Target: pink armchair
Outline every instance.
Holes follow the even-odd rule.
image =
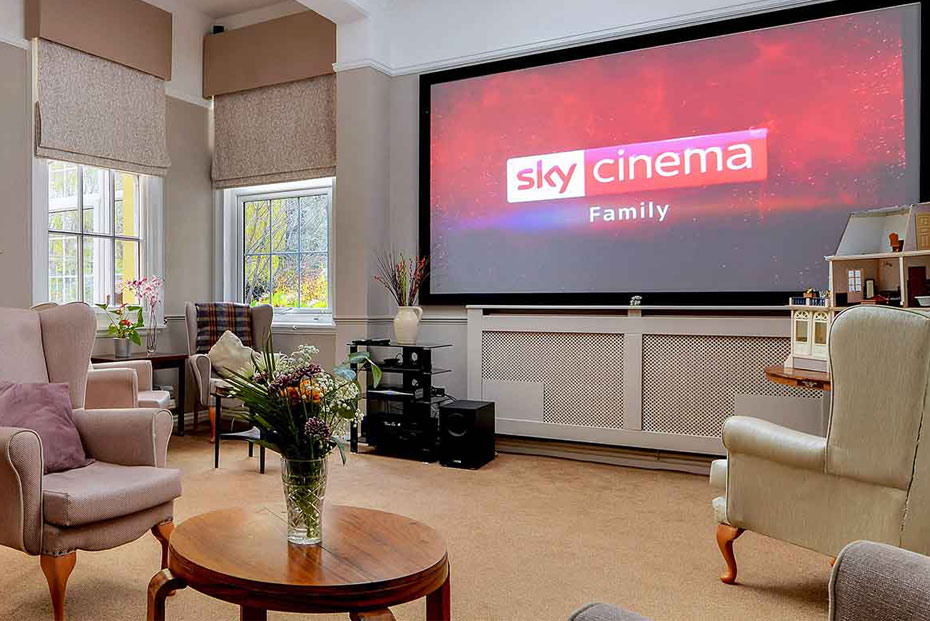
[[[42,442],[34,430],[0,426],[0,540],[0,544],[37,556],[48,583],[56,621],[64,618],[66,583],[76,561],[76,550],[106,550],[133,541],[150,529],[162,544],[162,567],[166,566],[168,537],[173,527],[173,500],[181,495],[180,472],[164,468],[172,424],[171,413],[156,409],[85,409],[85,394],[90,355],[96,333],[95,313],[83,303],[34,310],[0,309],[0,379],[19,382],[43,382],[68,383],[75,421],[88,456],[97,460],[86,467],[44,475]]]
[[[127,360],[123,361],[92,364],[88,374],[85,407],[97,409],[122,408],[148,408],[167,409],[170,404],[170,395],[167,391],[154,389],[152,363],[147,360]]]

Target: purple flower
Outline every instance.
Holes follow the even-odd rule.
[[[331,431],[328,426],[323,420],[316,418],[309,418],[306,423],[305,428],[305,433],[309,438],[314,439],[329,440],[332,435]]]

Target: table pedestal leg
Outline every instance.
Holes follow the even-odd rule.
[[[246,606],[240,606],[240,621],[267,621],[267,611],[263,609]]]
[[[154,575],[150,582],[148,589],[147,618],[148,621],[165,621],[165,601],[168,596],[176,590],[181,589],[186,587],[186,582],[182,579],[174,577],[169,569],[163,569]]]
[[[451,621],[451,593],[450,578],[448,577],[440,588],[428,595],[426,603],[427,608],[426,621]]]

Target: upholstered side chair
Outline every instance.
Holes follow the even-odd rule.
[[[126,360],[122,361],[92,364],[88,374],[87,391],[85,399],[85,406],[90,409],[125,408],[145,408],[168,409],[171,399],[169,391],[154,389],[152,363],[148,360]],[[127,379],[134,375],[134,381],[130,378],[134,391],[128,388]]]
[[[861,305],[840,313],[832,326],[829,341],[833,394],[829,427],[826,438],[787,429],[768,422],[747,417],[732,417],[724,424],[723,441],[727,449],[727,459],[713,463],[710,483],[725,490],[725,494],[712,501],[718,526],[716,537],[727,567],[720,580],[733,584],[738,572],[732,544],[746,529],[835,557],[845,545],[860,538],[897,546],[926,555],[930,553],[930,396],[930,316],[922,312]]]
[[[74,420],[87,455],[97,460],[85,467],[44,475],[43,445],[35,430],[0,426],[0,544],[37,556],[47,579],[56,620],[64,619],[66,586],[79,550],[107,550],[132,541],[150,530],[162,544],[162,567],[166,566],[168,537],[173,528],[173,500],[181,495],[180,473],[164,467],[173,420],[169,411],[153,409],[85,409],[85,392],[91,352],[96,335],[95,311],[83,303],[32,310],[0,308],[0,379],[16,382],[68,384]]]
[[[186,302],[185,315],[188,339],[189,360],[196,386],[194,410],[195,425],[199,410],[205,408],[209,410],[211,425],[211,439],[215,438],[218,423],[210,397],[216,388],[224,383],[214,372],[209,358],[206,354],[209,348],[198,350],[197,338],[198,330],[196,303]],[[261,350],[270,334],[273,317],[273,307],[269,305],[259,305],[251,308],[251,341],[254,349]],[[235,410],[242,407],[240,400],[223,398],[220,403],[223,409]]]

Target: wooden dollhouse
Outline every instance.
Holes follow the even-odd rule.
[[[835,254],[826,258],[829,265],[829,292],[823,296],[813,294],[792,298],[789,303],[792,324],[791,353],[785,363],[785,367],[821,371],[828,371],[828,348],[829,328],[836,314],[845,308],[860,304],[884,304],[904,308],[923,307],[922,302],[930,305],[930,286],[927,279],[930,274],[930,204],[868,210],[851,214]]]
[[[831,305],[840,308],[861,304],[884,304],[906,308],[921,306],[916,298],[928,295],[927,279],[930,268],[930,231],[927,226],[930,215],[930,203],[912,206],[870,210],[851,214],[835,255],[826,257],[830,268]]]

